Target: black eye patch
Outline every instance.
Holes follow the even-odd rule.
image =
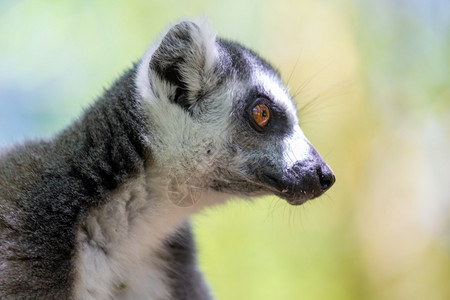
[[[245,110],[245,118],[249,124],[252,129],[259,134],[283,136],[289,134],[292,130],[292,125],[288,118],[287,113],[272,101],[267,95],[263,95],[258,93],[254,94],[252,93],[247,100],[247,106]],[[267,123],[263,126],[258,125],[258,119],[255,120],[255,108],[258,108],[262,106],[268,108],[270,116]]]

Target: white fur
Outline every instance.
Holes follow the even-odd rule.
[[[281,108],[288,112],[292,113],[291,117],[293,117],[298,122],[296,114],[297,109],[292,101],[288,92],[284,84],[280,80],[264,70],[256,66],[259,64],[253,55],[247,52],[244,52],[247,61],[252,67],[253,72],[252,75],[252,83],[259,86],[261,88],[267,93],[272,96],[273,101]]]
[[[195,20],[194,21],[199,28],[199,34],[198,38],[197,43],[199,43],[204,47],[205,51],[205,64],[204,66],[206,71],[210,71],[213,67],[218,58],[218,51],[216,45],[216,34],[212,28],[211,25],[207,19],[202,17]]]
[[[296,125],[292,134],[286,138],[283,142],[283,159],[285,164],[285,168],[288,169],[293,166],[296,162],[300,162],[305,160],[311,156],[311,145],[301,130],[299,125]]]
[[[265,92],[272,96],[273,101],[281,108],[292,115],[289,116],[294,119],[298,124],[296,113],[297,109],[291,99],[288,92],[282,83],[276,78],[274,78],[265,72],[261,71],[255,71],[252,77],[255,84],[257,84],[265,90]]]
[[[158,45],[160,41],[156,43],[151,45],[150,45],[142,58],[136,75],[135,82],[137,90],[137,94],[143,99],[150,99],[154,97],[150,84],[150,79],[148,74],[150,61],[152,56],[156,50]]]
[[[196,92],[202,90],[204,87],[212,77],[211,73],[215,64],[218,59],[218,53],[216,45],[216,35],[211,28],[209,22],[203,18],[195,21],[194,23],[198,26],[198,30],[195,29],[191,31],[192,44],[196,46],[196,51],[192,52],[188,51],[185,54],[189,57],[185,60],[191,62],[186,64],[184,68],[180,70],[183,78],[187,79],[187,86],[189,91]],[[198,69],[199,65],[201,69]]]
[[[227,112],[212,120],[193,120],[189,114],[178,105],[171,104],[168,99],[147,101],[148,113],[153,124],[152,144],[155,167],[164,173],[170,173],[175,176],[180,176],[181,180],[185,175],[187,171],[190,176],[197,175],[207,177],[207,172],[213,166],[218,155],[216,150],[221,149],[223,144],[226,140],[229,119]],[[218,104],[218,110],[226,112],[231,110],[231,101],[223,101]],[[210,155],[206,156],[208,148],[210,151]],[[158,139],[158,137],[164,137],[164,139]]]
[[[160,180],[154,181],[147,179],[151,177],[141,176],[126,186],[117,191],[106,205],[100,209],[92,211],[84,224],[88,234],[80,227],[78,234],[78,242],[81,247],[77,260],[77,278],[75,294],[78,299],[170,299],[170,292],[165,272],[167,267],[162,259],[158,255],[163,241],[194,213],[206,206],[212,204],[209,199],[215,199],[215,203],[225,201],[226,196],[209,190],[203,191],[201,198],[190,207],[180,207],[174,204],[167,196],[167,185]]]

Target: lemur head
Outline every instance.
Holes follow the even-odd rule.
[[[136,79],[137,91],[148,112],[151,131],[149,142],[152,154],[152,165],[161,175],[176,176],[178,184],[200,184],[201,188],[243,196],[274,194],[295,205],[303,203],[322,194],[336,182],[333,172],[306,138],[299,126],[296,107],[283,84],[279,74],[265,61],[256,54],[236,43],[217,38],[205,22],[182,22],[172,27],[160,42],[150,48],[140,63]]]

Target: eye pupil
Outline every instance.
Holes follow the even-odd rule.
[[[258,126],[263,127],[267,125],[270,118],[270,111],[266,104],[257,104],[253,109],[253,117],[255,121]]]

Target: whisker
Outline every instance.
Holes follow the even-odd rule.
[[[320,69],[314,73],[311,77],[302,84],[301,84],[299,88],[297,88],[295,92],[292,96],[295,99],[303,90],[327,68],[331,65],[332,62],[329,62],[329,63],[325,65]]]
[[[292,71],[291,71],[289,76],[286,82],[286,86],[288,86],[291,79],[294,73],[299,61],[301,57],[301,54],[303,53],[300,52],[294,64]]]

